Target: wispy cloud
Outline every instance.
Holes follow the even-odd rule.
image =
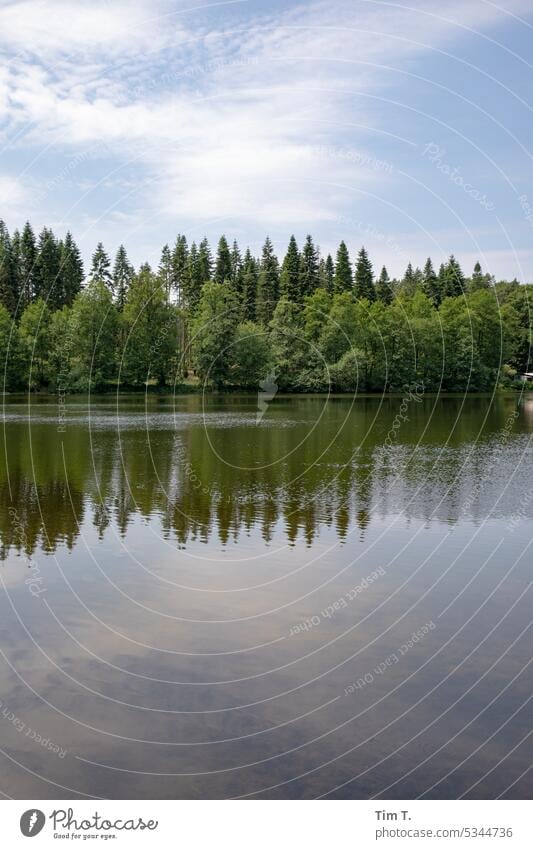
[[[107,208],[124,213],[185,219],[190,225],[218,217],[267,227],[280,223],[309,225],[335,220],[353,198],[352,191],[361,186],[382,193],[398,178],[397,170],[372,167],[362,156],[342,156],[341,150],[366,151],[388,126],[387,94],[393,78],[382,66],[405,68],[407,60],[429,50],[445,49],[472,28],[488,27],[503,14],[493,5],[483,2],[441,4],[431,0],[408,9],[395,3],[342,0],[286,5],[269,12],[267,3],[217,4],[198,5],[145,0],[80,3],[69,0],[6,2],[0,8],[0,46],[11,55],[10,69],[0,72],[0,103],[4,116],[3,139],[12,141],[24,129],[16,144],[28,151],[53,150],[57,160],[89,145],[102,144],[102,170],[94,182],[107,191],[100,215]],[[397,130],[396,147],[401,150],[410,139],[407,120]],[[378,118],[366,95],[384,94],[382,111]],[[80,195],[91,179],[87,167],[78,176]],[[508,11],[523,12],[524,1],[508,2]],[[34,180],[39,170],[30,160],[25,164]],[[124,179],[115,179],[117,169],[128,174]],[[377,143],[373,158],[384,156]],[[132,181],[138,188],[132,201]],[[14,177],[10,195],[16,196]]]

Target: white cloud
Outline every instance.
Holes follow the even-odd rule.
[[[274,14],[252,15],[245,3],[238,18],[230,18],[225,30],[213,27],[208,36],[204,16],[171,14],[180,8],[146,0],[80,3],[69,0],[6,2],[0,8],[0,42],[20,52],[8,77],[0,78],[0,99],[12,129],[27,122],[32,126],[24,139],[24,145],[51,145],[70,152],[101,141],[113,152],[112,166],[135,162],[145,210],[195,220],[223,217],[261,223],[332,221],[348,196],[346,189],[373,183],[384,188],[395,173],[363,164],[360,159],[316,153],[338,143],[339,135],[348,131],[351,145],[359,150],[357,125],[370,124],[380,130],[361,99],[351,92],[374,90],[384,77],[372,63],[398,64],[421,49],[417,43],[445,46],[464,31],[438,17],[442,5],[435,0],[410,11],[390,3],[341,1],[305,3]],[[442,15],[480,29],[502,15],[488,3],[458,1],[447,5]],[[507,6],[519,11],[523,0],[516,0]],[[117,202],[123,188],[117,181]]]

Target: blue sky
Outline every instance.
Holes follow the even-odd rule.
[[[47,223],[60,235],[71,228],[86,258],[100,239],[112,255],[122,241],[135,264],[146,259],[157,265],[161,247],[181,232],[198,241],[206,234],[214,243],[221,232],[258,251],[267,232],[281,254],[292,232],[300,242],[310,231],[325,253],[344,239],[353,253],[364,243],[376,267],[386,264],[391,274],[401,274],[409,260],[421,265],[430,254],[437,265],[453,251],[468,273],[476,259],[495,276],[533,281],[532,66],[528,61],[533,30],[532,0],[387,2],[364,0],[295,3],[272,0],[202,3],[191,0],[0,1],[0,214],[11,230],[30,219],[37,230]]]

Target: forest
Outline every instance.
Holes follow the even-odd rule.
[[[335,255],[322,256],[310,235],[300,248],[293,235],[280,262],[268,237],[258,258],[221,235],[214,253],[205,238],[197,244],[178,234],[174,247],[163,246],[157,271],[146,262],[134,270],[124,246],[120,246],[113,261],[99,242],[86,275],[78,246],[69,232],[61,240],[47,227],[37,237],[29,223],[11,235],[0,220],[0,355],[4,371],[4,391],[95,392],[152,388],[163,391],[257,389],[267,377],[282,392],[397,392],[413,384],[427,391],[485,391],[523,386],[519,375],[530,370],[532,285],[492,278],[477,263],[468,278],[453,255],[436,270],[429,257],[422,268],[408,264],[402,279],[390,278],[384,266],[377,274],[364,246],[352,260],[346,242],[341,242]]]

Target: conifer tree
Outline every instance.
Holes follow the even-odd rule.
[[[412,266],[411,262],[409,262],[405,273],[403,278],[401,282],[401,289],[402,293],[410,296],[414,295],[416,288],[416,279],[415,272]]]
[[[391,305],[393,298],[393,292],[390,279],[386,267],[383,266],[379,277],[376,284],[376,295],[378,300],[387,305]]]
[[[206,260],[205,255],[200,263],[200,254],[195,242],[193,242],[190,249],[188,260],[188,272],[183,281],[183,304],[191,311],[195,310],[199,302],[202,287],[206,281],[204,277]]]
[[[477,290],[490,288],[490,276],[482,272],[481,266],[479,262],[476,262],[471,279],[469,287],[470,291],[477,291]]]
[[[237,241],[234,240],[231,252],[231,273],[230,280],[232,289],[240,298],[242,297],[243,279],[243,262]]]
[[[360,299],[365,298],[370,301],[374,301],[376,298],[372,266],[367,253],[363,246],[359,251],[355,269],[354,290],[356,299]]]
[[[353,274],[348,250],[344,241],[341,241],[337,252],[336,259],[334,283],[334,289],[335,293],[349,292],[353,294]]]
[[[460,266],[452,253],[444,269],[444,284],[443,297],[456,297],[459,295],[463,294],[465,287],[465,280]]]
[[[286,255],[283,261],[280,277],[280,295],[293,302],[301,302],[300,277],[300,255],[295,237],[292,235],[290,239]]]
[[[331,254],[328,254],[325,260],[321,259],[319,267],[319,286],[328,292],[328,293],[333,294],[334,288],[335,266]]]
[[[59,278],[60,268],[59,246],[52,231],[44,227],[39,236],[36,263],[36,277],[34,297],[41,298],[50,306],[55,306],[55,302],[60,301],[61,295],[58,291],[61,287],[61,282]]]
[[[0,301],[8,311],[10,315],[14,315],[18,303],[17,280],[17,271],[14,260],[11,240],[6,226],[4,222],[0,220]]]
[[[71,306],[82,287],[84,274],[82,258],[78,247],[69,231],[67,231],[64,241],[61,242],[59,254],[61,289],[61,302],[58,306]]]
[[[269,237],[267,237],[263,246],[258,283],[257,315],[257,319],[263,326],[267,326],[272,317],[279,295],[279,264],[274,252],[272,243]]]
[[[20,315],[23,310],[21,302],[21,296],[23,291],[21,271],[21,235],[17,228],[13,234],[11,241],[13,268],[13,273],[14,277],[13,282],[13,290],[15,298],[15,314]]]
[[[177,238],[174,250],[172,256],[172,284],[177,297],[178,306],[186,303],[188,295],[190,295],[191,283],[190,277],[191,271],[189,260],[189,253],[186,236],[179,234]],[[196,255],[193,262],[198,260]],[[195,255],[196,253],[196,244],[195,246]]]
[[[202,281],[201,286],[212,279],[213,269],[213,261],[208,241],[205,237],[200,243],[198,253],[198,273]]]
[[[111,263],[102,243],[103,242],[99,242],[95,251],[92,257],[91,270],[89,276],[90,282],[98,282],[104,284],[113,295],[113,280],[110,269]]]
[[[31,303],[35,295],[37,267],[36,269],[37,252],[35,236],[32,228],[29,222],[26,222],[21,234],[20,247],[20,307],[22,311]]]
[[[220,284],[226,283],[231,280],[232,270],[231,256],[229,246],[225,235],[222,235],[219,240],[215,266],[214,281]]]
[[[159,280],[163,288],[167,302],[170,303],[170,297],[173,286],[173,269],[172,254],[168,245],[169,244],[165,244],[162,249],[158,270],[158,274]]]
[[[113,268],[113,287],[116,305],[119,310],[123,310],[128,297],[128,293],[134,276],[134,270],[128,259],[124,245],[120,245],[117,252]]]
[[[300,261],[299,284],[299,300],[303,300],[304,297],[312,294],[319,285],[319,278],[318,274],[319,266],[319,254],[317,248],[314,246],[311,235],[307,235],[301,254]]]
[[[256,259],[252,256],[249,247],[245,254],[243,266],[243,289],[242,293],[243,307],[243,319],[246,321],[251,321],[255,322],[256,318],[257,310],[258,269]]]
[[[424,267],[422,289],[425,295],[432,301],[433,305],[437,308],[439,307],[442,299],[442,295],[438,278],[434,270],[431,258],[428,258]]]

